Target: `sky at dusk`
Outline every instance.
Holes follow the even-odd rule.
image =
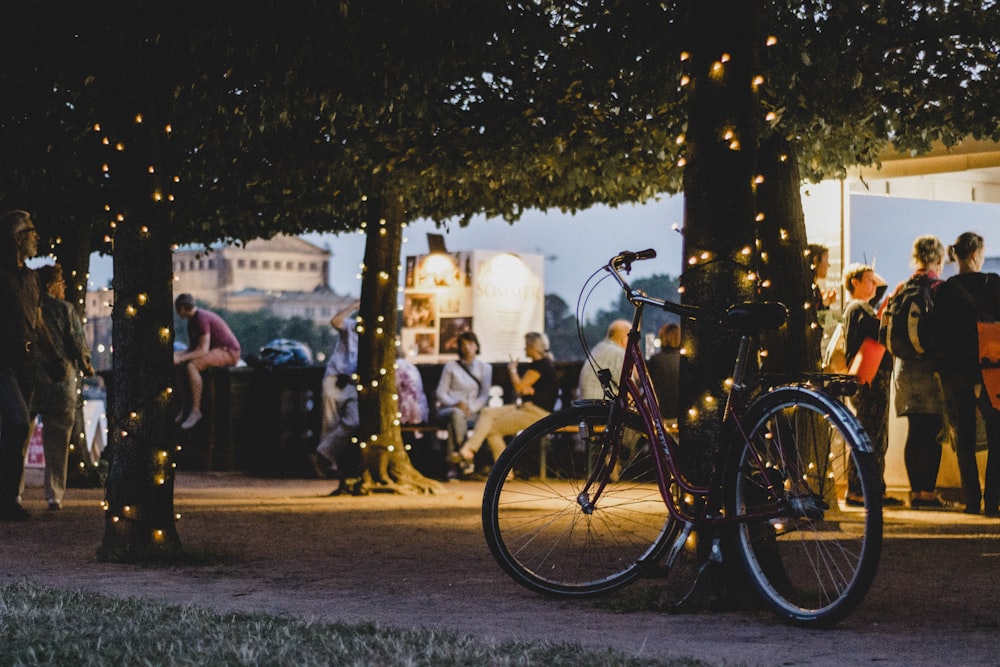
[[[465,229],[452,224],[448,229],[438,229],[431,221],[419,221],[408,226],[404,237],[403,256],[428,253],[427,233],[443,233],[448,251],[495,250],[542,255],[545,259],[545,292],[558,294],[574,309],[580,289],[589,275],[619,251],[655,248],[658,258],[636,264],[632,277],[646,277],[660,273],[678,275],[681,266],[682,236],[671,228],[682,224],[682,198],[678,196],[643,205],[625,205],[614,208],[599,206],[573,215],[554,212],[527,211],[518,222],[512,225],[500,219],[474,218]],[[360,295],[359,268],[363,259],[365,236],[355,233],[346,235],[310,234],[302,237],[332,251],[330,284],[338,294]],[[111,258],[92,256],[90,285],[98,287],[107,285],[112,273]],[[617,288],[607,280],[591,300],[591,307],[604,308],[618,298]]]
[[[600,206],[573,215],[554,212],[529,211],[514,225],[499,219],[474,218],[469,226],[440,229],[428,221],[419,221],[406,228],[403,256],[428,253],[427,233],[443,233],[448,251],[495,250],[543,255],[545,292],[560,295],[573,310],[584,281],[618,251],[654,248],[658,254],[656,259],[635,264],[633,279],[663,273],[675,276],[681,272],[683,237],[672,227],[683,222],[683,197],[677,196],[642,205],[626,205],[615,208]],[[851,225],[848,254],[853,261],[875,261],[876,270],[893,286],[911,274],[910,254],[913,240],[921,234],[937,234],[947,246],[963,231],[977,231],[985,238],[988,258],[1000,255],[1000,205],[943,202],[854,194],[851,199]],[[356,295],[360,293],[359,268],[363,258],[365,236],[356,233],[337,236],[312,234],[303,237],[332,251],[330,284],[338,294]],[[591,299],[587,314],[611,305],[618,297],[617,287],[605,280]],[[111,258],[94,256],[91,263],[91,286],[107,286],[111,276]],[[946,276],[954,269],[946,266]]]

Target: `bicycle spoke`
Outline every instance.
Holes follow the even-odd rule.
[[[613,471],[603,468],[606,479],[595,479],[588,490],[591,507],[578,499],[597,463],[595,456],[603,450],[607,409],[555,414],[523,432],[511,444],[491,474],[484,497],[483,516],[488,544],[497,560],[521,584],[538,591],[560,595],[584,595],[608,591],[621,586],[639,576],[642,563],[658,554],[668,540],[673,525],[656,484],[642,481],[651,469],[650,453],[639,420],[632,415],[622,441],[632,446],[615,445],[621,458]],[[600,433],[586,443],[566,427],[578,424],[582,415],[591,425],[590,433]]]
[[[833,413],[827,399],[791,387],[784,402],[776,399],[749,429],[749,445],[743,444],[733,483],[733,508],[737,513],[770,512],[774,517],[768,520],[745,521],[740,524],[737,541],[751,577],[760,592],[781,615],[804,625],[825,625],[838,621],[860,601],[874,576],[881,542],[881,507],[848,508],[840,504],[847,488],[848,472],[853,465],[869,499],[876,497],[872,456],[856,450],[855,431],[849,414]],[[757,465],[758,456],[766,473]]]

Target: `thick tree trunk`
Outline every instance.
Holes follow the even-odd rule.
[[[764,298],[784,303],[790,312],[787,326],[777,332],[769,332],[764,339],[764,346],[768,353],[764,360],[764,367],[767,372],[796,374],[819,369],[821,332],[811,298],[812,272],[805,254],[807,239],[800,192],[801,181],[796,157],[784,137],[773,136],[761,145],[759,156],[759,171],[763,180],[757,188],[757,208],[763,219],[758,226],[762,257],[767,257],[761,263],[761,274]]]
[[[173,500],[174,479],[172,459],[176,446],[171,437],[176,427],[168,417],[168,408],[173,408],[171,384],[174,378],[172,351],[173,344],[172,257],[168,203],[162,200],[160,175],[148,166],[161,163],[154,139],[147,133],[164,126],[123,114],[109,121],[106,131],[114,137],[110,145],[120,142],[124,150],[109,148],[111,183],[108,194],[114,212],[123,213],[114,226],[113,285],[115,297],[112,315],[114,356],[109,408],[108,478],[106,484],[105,534],[97,556],[109,561],[129,561],[173,553],[180,549]]]
[[[693,460],[684,461],[688,469],[707,474],[704,454],[712,444],[720,442],[726,378],[731,376],[738,340],[721,325],[721,317],[729,306],[753,298],[755,287],[755,211],[752,185],[756,144],[754,99],[750,82],[753,76],[752,47],[755,3],[738,3],[715,0],[692,2],[695,32],[690,43],[697,45],[690,58],[692,84],[687,139],[687,163],[684,176],[685,219],[684,230],[685,273],[683,277],[684,301],[702,308],[698,322],[683,327],[685,353],[681,380],[682,439],[700,444],[688,450],[694,453]]]
[[[404,447],[400,429],[396,379],[394,369],[396,354],[395,338],[398,326],[397,296],[399,289],[399,270],[405,211],[402,201],[397,197],[389,197],[372,203],[379,220],[368,222],[362,282],[362,295],[359,319],[359,357],[358,374],[360,430],[359,436],[365,469],[362,490],[406,493],[439,491],[442,487],[438,482],[425,477],[414,468]]]
[[[755,72],[753,41],[756,37],[756,2],[734,2],[723,0],[697,0],[689,5],[694,18],[690,62],[692,83],[687,138],[687,163],[684,176],[685,217],[684,234],[685,273],[682,280],[684,302],[701,307],[699,320],[682,326],[685,351],[681,368],[681,439],[684,470],[698,481],[707,482],[712,473],[711,458],[724,443],[723,415],[727,396],[726,379],[732,376],[739,339],[720,323],[729,306],[753,299],[758,285],[754,183],[757,141],[754,95],[751,83]],[[724,541],[723,572],[701,582],[706,585],[690,601],[696,605],[713,605],[724,599],[726,605],[742,606],[749,593],[738,557]],[[708,559],[712,542],[720,536],[717,530],[699,531],[697,551],[700,562]]]
[[[113,314],[114,357],[109,419],[108,475],[106,490],[105,535],[98,553],[103,560],[129,561],[178,550],[180,546],[173,503],[173,483],[172,454],[175,448],[169,437],[175,427],[168,419],[173,374],[172,351],[172,297],[171,248],[166,232],[166,219],[148,223],[148,233],[138,221],[121,225],[116,233],[113,283],[115,294]],[[151,349],[147,344],[151,341],[157,341]]]

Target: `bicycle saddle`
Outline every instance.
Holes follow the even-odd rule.
[[[785,305],[779,302],[747,302],[731,307],[725,314],[723,322],[730,329],[741,334],[754,334],[764,330],[775,330],[781,327],[788,317],[788,311]]]

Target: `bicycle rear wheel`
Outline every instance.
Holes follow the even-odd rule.
[[[583,596],[607,592],[628,584],[641,575],[644,564],[656,561],[676,531],[676,522],[672,519],[659,492],[651,445],[639,416],[630,412],[619,428],[608,428],[608,407],[598,405],[559,411],[519,433],[499,458],[487,482],[482,507],[483,526],[488,545],[497,562],[518,583],[537,592],[559,596]],[[591,508],[587,506],[599,484],[593,484],[589,500],[580,496],[607,438],[612,438],[620,460],[603,476],[607,484]]]
[[[867,437],[859,423],[843,405],[822,394],[802,387],[782,387],[768,393],[752,408],[746,423],[747,442],[739,435],[738,455],[729,484],[731,516],[771,512],[771,518],[739,522],[735,540],[755,588],[780,616],[798,625],[820,627],[832,625],[846,616],[861,602],[874,577],[880,556],[882,538],[881,483]],[[863,507],[848,507],[843,503],[852,466],[865,501]]]

